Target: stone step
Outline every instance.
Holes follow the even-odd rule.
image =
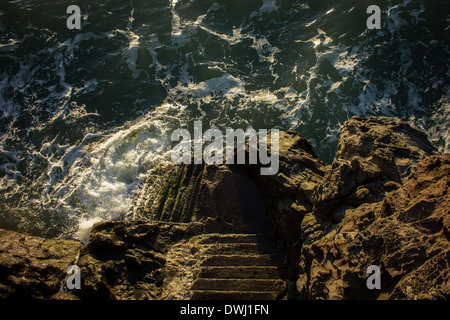
[[[196,280],[192,288],[194,290],[201,290],[224,291],[248,291],[271,292],[283,292],[286,287],[286,283],[282,280],[278,279],[214,279],[205,279],[201,278]]]
[[[202,290],[194,290],[191,299],[194,300],[276,300],[278,297],[278,293],[272,292],[247,291],[224,291]]]
[[[222,243],[216,244],[211,246],[211,247],[204,251],[204,254],[211,255],[215,255],[219,254],[223,255],[230,254],[243,254],[247,255],[251,254],[255,255],[262,254],[267,254],[274,253],[277,249],[275,244],[269,243]]]
[[[274,243],[273,237],[269,234],[209,234],[199,241],[200,244],[206,244],[227,243],[270,243],[270,244]]]
[[[277,254],[277,247],[276,242],[270,234],[206,234],[201,236],[198,242],[204,249],[202,253],[203,259],[198,276],[191,289],[193,300],[273,300],[285,294],[287,284],[283,279],[288,271],[280,267],[282,258]]]
[[[263,254],[258,255],[213,255],[206,258],[200,266],[276,266],[281,265],[281,261],[279,255]]]
[[[226,267],[220,266],[204,266],[200,272],[197,278],[211,278],[234,279],[238,278],[241,279],[278,279],[283,278],[286,272],[285,270],[275,266],[230,266]]]

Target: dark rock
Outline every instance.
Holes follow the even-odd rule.
[[[298,240],[300,236],[300,225],[306,214],[312,211],[312,206],[311,204],[314,190],[322,180],[326,170],[326,165],[315,154],[309,141],[298,133],[293,131],[279,132],[279,170],[277,174],[263,176],[259,174],[259,167],[250,165],[242,166],[253,180],[263,196],[267,207],[271,225],[277,235],[283,242],[286,247],[287,256],[290,263],[295,264],[298,258]]]
[[[253,182],[242,169],[235,166],[221,165],[182,165],[178,166],[167,164],[156,169],[149,177],[144,190],[140,205],[135,208],[135,217],[152,220],[184,223],[193,221],[205,223],[205,232],[258,232],[268,228],[264,200]]]

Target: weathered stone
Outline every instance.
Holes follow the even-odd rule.
[[[242,169],[231,165],[184,165],[176,166],[169,163],[155,170],[150,176],[145,187],[146,191],[142,193],[146,199],[135,211],[135,216],[145,219],[161,221],[180,222],[203,222],[207,232],[257,232],[268,227],[264,202],[263,198],[253,182]]]
[[[165,276],[166,259],[165,255],[171,248],[175,244],[181,240],[203,232],[203,225],[198,223],[181,224],[158,222],[132,221],[133,222],[117,221],[100,223],[94,226],[89,243],[82,251],[78,264],[81,270],[82,278],[82,289],[74,291],[76,295],[84,299],[157,299],[161,292],[161,287]]]
[[[301,255],[300,274],[297,285],[302,297],[313,299],[364,299],[368,298],[389,299],[448,299],[450,295],[450,262],[449,258],[450,198],[450,155],[429,157],[420,162],[408,181],[400,188],[387,194],[382,202],[362,205],[356,209],[348,211],[342,221],[331,231],[314,241],[304,242]],[[371,265],[378,265],[381,270],[381,290],[369,290],[366,286],[366,268]],[[303,224],[303,230],[310,238],[318,224],[306,220]]]
[[[0,298],[28,299],[48,299],[60,290],[60,287],[66,275],[67,267],[74,263],[82,246],[81,242],[70,240],[57,240],[45,239],[12,231],[0,229]]]
[[[242,166],[252,179],[263,195],[268,211],[268,215],[272,226],[275,232],[285,245],[288,259],[294,265],[297,261],[298,257],[300,230],[300,225],[306,214],[312,211],[312,200],[314,189],[322,180],[326,170],[326,165],[315,154],[309,141],[297,132],[291,131],[286,132],[279,132],[279,171],[276,175],[260,176],[258,167],[248,165]],[[267,138],[270,139],[271,135]]]
[[[345,123],[342,129],[335,158],[333,163],[316,189],[313,198],[314,212],[326,219],[338,206],[343,204],[356,205],[363,203],[376,202],[382,200],[386,192],[390,191],[390,186],[385,184],[389,182],[404,183],[410,174],[417,162],[429,156],[437,153],[428,140],[425,134],[398,119],[383,117],[377,117],[366,119],[354,117]],[[370,191],[363,199],[361,193],[355,194],[360,186],[365,186]]]

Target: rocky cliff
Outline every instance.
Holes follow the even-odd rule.
[[[259,165],[161,165],[153,169],[135,201],[132,221],[102,222],[93,228],[88,245],[84,246],[75,241],[43,239],[4,230],[0,230],[0,296],[50,299],[222,299],[447,299],[449,295],[449,219],[450,155],[438,155],[422,132],[397,119],[382,117],[366,119],[355,117],[346,122],[342,129],[335,158],[331,165],[327,165],[317,158],[309,141],[296,132],[280,132],[280,170],[275,176],[260,176]],[[73,264],[80,266],[82,283],[81,290],[69,290],[65,284],[67,267]],[[367,268],[372,265],[379,267],[381,288],[372,290],[367,287]]]

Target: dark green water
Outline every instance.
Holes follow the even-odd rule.
[[[18,228],[46,235],[68,234],[97,220],[123,218],[130,207],[132,194],[148,169],[166,158],[165,151],[170,142],[170,133],[176,128],[192,126],[194,120],[202,119],[203,127],[297,130],[311,140],[319,156],[328,163],[332,160],[341,126],[351,116],[385,115],[399,117],[426,131],[435,145],[443,152],[450,152],[449,56],[450,5],[448,1],[393,0],[389,1],[283,1],[279,0],[249,1],[184,1],[75,1],[4,1],[0,5],[0,226]],[[83,17],[80,30],[68,30],[66,8],[71,4],[79,5]],[[371,3],[381,7],[381,30],[368,30],[366,9]]]

